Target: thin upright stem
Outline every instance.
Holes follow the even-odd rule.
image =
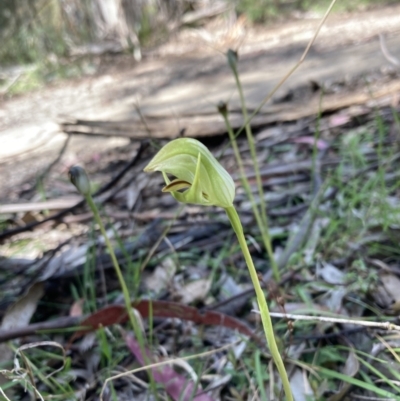
[[[251,156],[253,162],[257,186],[260,199],[260,208],[262,225],[258,223],[261,233],[270,261],[274,277],[278,283],[280,280],[280,274],[274,255],[271,242],[266,211],[267,207],[265,199],[260,171],[257,156],[254,139],[251,128],[242,87],[237,69],[237,56],[228,52],[228,61],[231,57],[229,64],[234,75],[239,94],[242,110],[243,117],[246,122],[245,127],[246,134]]]
[[[246,262],[255,291],[266,338],[271,354],[280,376],[287,401],[293,401],[293,397],[290,386],[288,376],[275,339],[272,323],[268,307],[264,293],[261,287],[255,267],[245,239],[241,222],[239,217],[234,207],[232,206],[225,209],[234,230],[236,234],[243,254]]]
[[[121,287],[128,316],[134,331],[136,337],[138,342],[145,361],[147,360],[147,355],[146,351],[143,337],[141,329],[138,321],[132,310],[130,295],[123,276],[117,259],[114,252],[113,247],[109,239],[104,226],[101,219],[98,209],[91,195],[86,195],[85,197],[88,204],[91,210],[103,236],[113,264],[116,273]]]
[[[228,119],[227,112],[221,112],[224,119],[230,139],[231,143],[239,169],[240,174],[243,187],[250,201],[253,212],[258,226],[260,230],[264,245],[267,251],[274,274],[274,278],[278,283],[280,281],[280,277],[278,268],[274,257],[269,234],[268,231],[268,224],[266,214],[263,219],[258,208],[248,180],[244,168],[243,161],[241,157],[240,153],[232,128]],[[260,209],[264,209],[263,207]]]

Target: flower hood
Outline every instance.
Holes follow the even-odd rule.
[[[165,145],[155,156],[145,168],[144,171],[148,172],[159,171],[163,173],[166,185],[163,189],[164,192],[170,192],[179,202],[213,206],[219,206],[225,208],[232,206],[235,194],[235,186],[232,178],[229,174],[219,163],[207,148],[202,143],[195,139],[189,138],[180,138],[172,141]],[[175,177],[172,181],[169,179],[168,175]]]

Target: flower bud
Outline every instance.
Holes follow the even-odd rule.
[[[189,138],[179,138],[170,142],[161,149],[144,169],[145,172],[162,171],[166,185],[163,189],[163,192],[169,192],[179,201],[183,203],[189,203],[212,206],[219,206],[225,208],[232,206],[235,194],[235,187],[234,182],[230,175],[219,163],[211,153],[202,143],[195,139]],[[172,181],[169,179],[168,174],[175,177]]]
[[[90,181],[85,170],[85,169],[80,166],[74,166],[69,169],[68,175],[71,182],[78,190],[81,194],[85,196],[90,194],[91,192],[91,188]]]
[[[227,117],[228,113],[228,107],[226,102],[220,101],[217,106],[217,109],[218,111],[224,118]]]
[[[233,72],[237,70],[238,54],[237,51],[231,50],[233,49],[228,49],[227,55],[228,63]]]

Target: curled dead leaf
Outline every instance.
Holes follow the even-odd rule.
[[[200,280],[193,281],[180,288],[177,293],[178,297],[180,298],[181,302],[185,304],[189,304],[194,302],[203,300],[206,298],[211,287],[211,279],[198,279]]]

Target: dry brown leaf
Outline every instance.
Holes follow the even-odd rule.
[[[28,325],[32,316],[36,309],[39,300],[43,294],[43,283],[36,283],[30,287],[27,293],[9,308],[3,318],[0,328],[0,330],[9,330]],[[0,365],[7,367],[6,362],[11,364],[13,356],[13,351],[8,347],[7,343],[0,344]],[[4,384],[6,380],[4,377],[0,375],[0,385]]]
[[[14,304],[9,308],[4,317],[0,327],[3,330],[7,330],[11,329],[25,326],[29,323],[32,316],[37,307],[37,303],[43,294],[43,283],[36,283],[30,287],[26,294],[21,298]]]
[[[372,296],[375,303],[385,309],[393,306],[393,300],[391,296],[386,290],[383,284],[379,284],[371,293]]]
[[[313,393],[309,382],[306,373],[297,367],[290,378],[290,385],[294,399],[296,401],[307,401],[313,398]]]
[[[72,305],[69,312],[69,316],[78,316],[78,317],[83,315],[83,311],[82,309],[84,304],[84,300],[82,299],[78,299],[80,300],[75,301]]]
[[[189,283],[178,290],[177,294],[181,302],[185,304],[189,304],[193,302],[205,299],[211,287],[211,279],[200,279]]]
[[[144,281],[146,285],[149,290],[158,293],[167,288],[173,279],[175,275],[176,271],[176,264],[171,258],[167,258],[162,262],[160,266],[158,266],[150,276],[146,277]]]
[[[140,195],[142,190],[147,186],[150,179],[149,175],[143,173],[133,181],[131,183],[128,187],[126,193],[126,195],[127,209],[131,211],[134,207]]]
[[[392,274],[385,274],[380,277],[382,283],[384,287],[388,293],[393,299],[396,302],[400,302],[400,279],[396,276]]]
[[[29,211],[28,210],[21,218],[21,220],[26,224],[32,223],[37,221],[39,220],[38,217],[37,213],[36,213]]]
[[[343,307],[343,300],[348,292],[348,288],[345,286],[339,286],[333,289],[325,294],[323,298],[323,304],[327,307],[329,311],[343,315],[348,315],[347,311]]]
[[[321,277],[324,281],[330,284],[345,284],[345,273],[333,265],[329,263],[325,262],[321,262],[317,264],[317,275]]]

